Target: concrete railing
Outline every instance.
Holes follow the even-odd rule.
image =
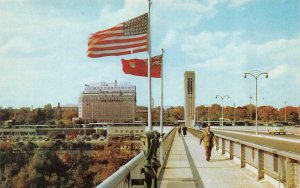
[[[228,137],[219,134],[215,134],[216,142],[215,148],[223,154],[229,155],[229,160],[236,159],[240,162],[240,168],[247,167],[253,171],[257,174],[257,179],[265,178],[270,181],[278,187],[295,188],[300,187],[300,155],[283,151],[278,150],[273,148],[263,146]],[[189,127],[188,131],[195,136],[199,138],[202,133],[202,130],[197,130]]]
[[[100,184],[95,188],[129,188],[133,186],[136,188],[140,187],[144,187],[143,184],[144,178],[144,174],[141,173],[143,166],[143,161],[144,159],[143,152],[140,152],[139,154],[127,163],[119,168],[116,172],[106,179]],[[160,158],[165,159],[169,152],[173,142],[176,131],[176,128],[174,128],[166,134],[163,139],[163,144],[159,147],[162,147],[162,150],[158,150],[158,157],[159,155],[159,151],[163,151],[163,157]],[[162,163],[162,168],[164,165],[164,159],[160,162]],[[160,172],[161,167],[158,171],[158,176]]]

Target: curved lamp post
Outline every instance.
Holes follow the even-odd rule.
[[[227,97],[229,99],[230,98],[229,95],[223,95],[225,96],[217,95],[216,96],[217,99],[218,97],[221,98],[222,102],[222,119],[221,124],[222,130],[223,132],[223,119],[224,121],[223,117],[224,115],[223,108],[223,99]]]
[[[256,86],[256,134],[258,134],[258,108],[257,103],[258,99],[257,101],[258,96],[257,83],[258,78],[263,75],[265,75],[266,78],[268,78],[268,73],[266,72],[261,72],[257,71],[254,73],[246,73],[244,74],[244,78],[247,78],[247,74],[248,75],[252,76],[255,80]]]
[[[284,103],[285,105],[285,112],[284,121],[287,122],[287,111],[286,110],[287,104],[286,100]]]

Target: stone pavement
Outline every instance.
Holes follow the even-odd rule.
[[[187,137],[180,136],[176,133],[169,155],[166,159],[167,160],[165,168],[161,172],[158,182],[158,187],[163,188],[213,188],[217,187],[222,188],[273,188],[274,186],[266,180],[256,180],[257,176],[245,168],[240,168],[240,165],[221,155],[218,151],[212,150],[212,156],[210,162],[205,161],[205,156],[204,147],[199,145],[199,139],[188,133]]]

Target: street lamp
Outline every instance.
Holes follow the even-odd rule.
[[[223,100],[226,96],[229,100],[229,95],[219,96],[221,95],[216,95],[216,98],[219,98],[217,97],[221,98],[222,102],[222,122],[221,120],[222,132],[223,130],[223,118],[224,114],[223,109]]]
[[[255,71],[255,73],[246,73],[244,74],[244,78],[247,78],[247,75],[249,75],[253,77],[254,79],[255,77],[256,89],[256,134],[258,134],[258,110],[257,101],[258,103],[257,96],[258,96],[257,83],[258,78],[262,75],[265,75],[266,78],[268,78],[268,74],[267,72],[263,72]]]
[[[286,115],[286,110],[287,104],[286,106],[287,102],[285,100],[285,122],[287,122],[287,115],[286,117],[287,113]]]
[[[250,97],[250,125],[252,125],[252,96],[250,95],[249,99]]]
[[[208,125],[210,125],[210,111],[209,110],[210,106],[206,107],[208,108],[207,111],[207,117]]]
[[[233,126],[235,126],[235,102],[234,105],[234,115]]]

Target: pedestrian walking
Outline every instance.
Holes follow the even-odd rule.
[[[210,132],[210,126],[208,126],[206,130],[203,132],[201,137],[200,138],[200,146],[202,142],[203,141],[205,149],[206,156],[206,160],[209,161],[211,156],[211,151],[213,147],[214,141],[214,134],[211,130]]]
[[[184,126],[182,127],[183,135],[184,136],[186,136],[187,132],[187,128],[188,127]]]
[[[178,129],[178,135],[181,136],[181,126],[179,124]]]

